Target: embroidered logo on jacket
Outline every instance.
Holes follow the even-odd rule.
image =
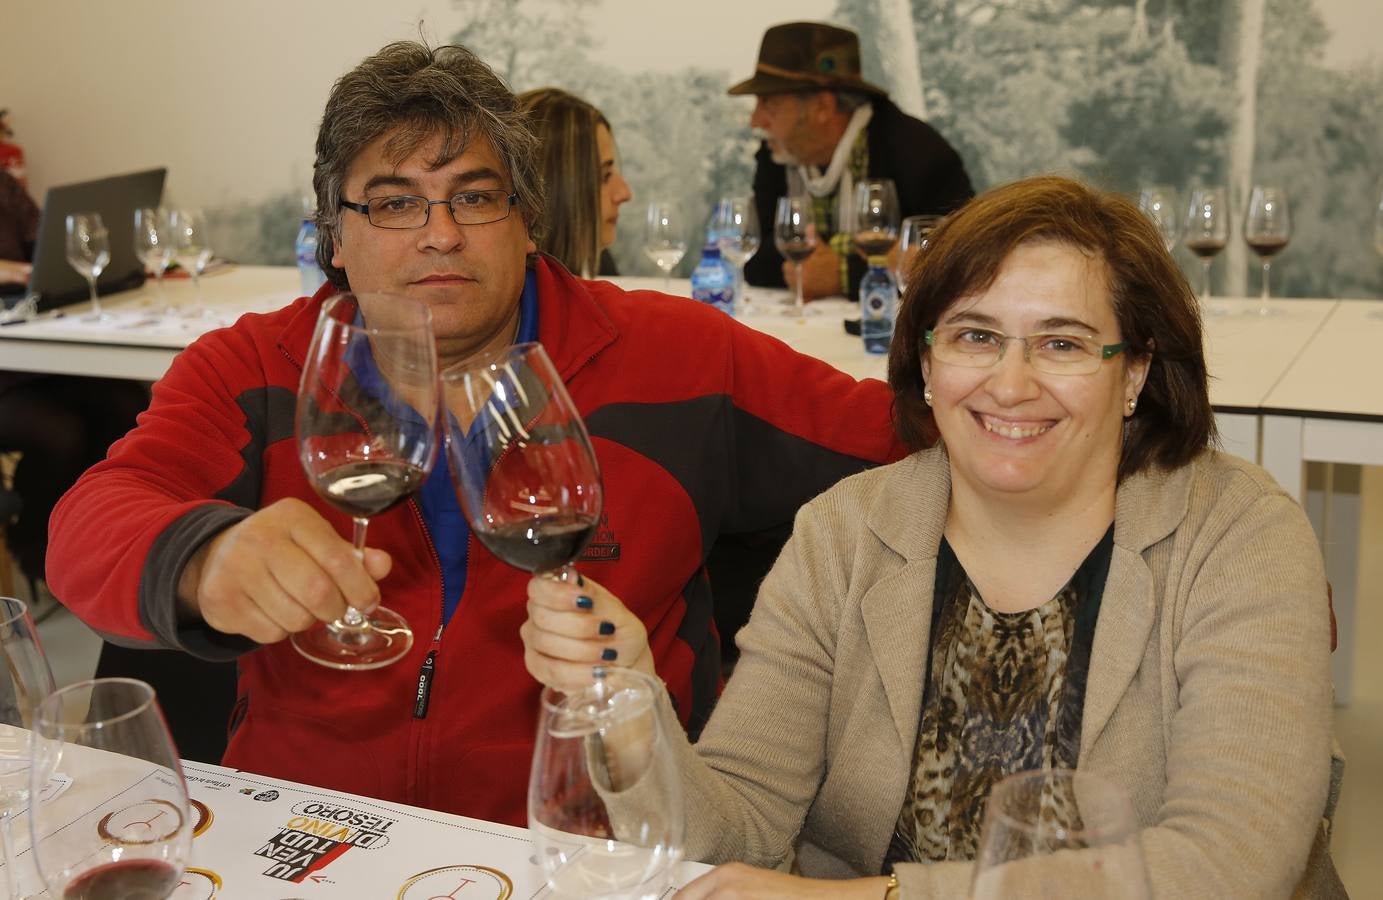
[[[617,561],[620,557],[621,546],[616,538],[608,520],[608,515],[602,514],[594,536],[578,558],[579,561]]]

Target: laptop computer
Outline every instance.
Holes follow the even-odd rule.
[[[87,281],[66,260],[66,217],[72,213],[96,212],[101,215],[108,232],[111,260],[97,280],[98,293],[103,296],[138,287],[144,283],[144,267],[135,254],[133,216],[136,208],[160,206],[167,168],[157,168],[124,175],[53,187],[48,190],[42,208],[28,291],[38,295],[39,311],[89,299]]]

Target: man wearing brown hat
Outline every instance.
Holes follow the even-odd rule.
[[[797,22],[773,26],[764,33],[754,76],[728,89],[731,95],[754,95],[757,101],[749,123],[764,140],[758,152],[753,187],[763,238],[760,249],[744,268],[749,283],[762,286],[792,286],[793,268],[785,263],[772,241],[775,206],[778,196],[807,194],[813,197],[820,244],[803,265],[803,293],[808,299],[832,295],[856,296],[866,263],[851,247],[853,184],[865,178],[892,178],[897,188],[901,215],[947,214],[967,201],[974,193],[960,156],[933,127],[900,111],[883,90],[861,78],[859,39],[853,31],[823,23]]]

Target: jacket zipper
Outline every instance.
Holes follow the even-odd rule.
[[[440,640],[445,624],[445,574],[442,570],[440,558],[416,499],[410,496],[408,502],[426,542],[442,587],[440,592],[441,618],[418,676],[412,710],[414,726],[410,731],[409,746],[409,756],[412,761],[413,777],[405,779],[406,802],[419,806],[420,792],[417,786],[424,783],[420,753],[422,738],[421,729],[428,710],[431,689],[436,677],[437,659],[440,649]]]
[[[435,634],[424,662],[420,670],[414,700],[413,719],[425,719],[427,714],[431,688],[436,666],[436,658],[440,645],[440,639],[443,626],[439,624],[438,630]]]

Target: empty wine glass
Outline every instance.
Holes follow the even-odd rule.
[[[1210,296],[1210,276],[1213,259],[1226,245],[1229,226],[1229,213],[1226,192],[1222,186],[1197,188],[1192,194],[1187,216],[1184,240],[1185,247],[1200,259],[1202,264],[1201,299],[1205,302]]]
[[[1139,207],[1155,225],[1169,253],[1173,250],[1180,236],[1181,224],[1181,216],[1175,189],[1167,185],[1155,184],[1143,188],[1140,193]]]
[[[1259,307],[1251,312],[1265,316],[1279,312],[1268,305],[1270,294],[1270,270],[1272,259],[1287,246],[1291,236],[1291,216],[1286,192],[1282,188],[1274,186],[1255,185],[1252,189],[1244,226],[1244,238],[1251,250],[1258,255],[1262,263],[1262,279]]]
[[[603,508],[603,490],[598,465],[587,430],[558,373],[540,343],[523,343],[506,348],[494,356],[449,369],[442,374],[447,420],[447,448],[450,473],[463,511],[478,540],[500,560],[525,571],[571,577],[570,566],[594,534]]]
[[[190,317],[208,317],[213,315],[206,305],[200,284],[200,278],[211,258],[213,252],[210,244],[205,216],[199,209],[173,209],[170,214],[170,222],[173,229],[173,250],[180,267],[187,271],[193,281],[197,307],[184,313]]]
[[[655,679],[627,668],[597,669],[590,684],[569,694],[545,687],[528,791],[528,820],[544,877],[554,897],[599,900],[655,900],[664,894],[682,852],[685,826],[680,778],[656,709],[661,689]]]
[[[753,197],[725,197],[718,202],[712,225],[722,254],[734,267],[736,280],[736,308],[742,312],[750,312],[750,300],[747,294],[744,273],[744,265],[758,251],[761,241],[761,234]]]
[[[904,218],[900,227],[899,252],[895,270],[895,275],[900,292],[906,293],[910,273],[918,256],[927,245],[930,235],[940,224],[943,217],[936,215],[917,215]]]
[[[59,763],[73,781],[61,796],[42,803],[31,803],[29,818],[35,864],[52,897],[67,900],[96,900],[100,898],[166,898],[178,887],[190,853],[195,819],[190,813],[186,784],[175,746],[152,688],[144,682],[123,677],[84,681],[51,693],[40,705],[35,715],[32,742],[35,765],[30,791],[36,797],[47,779],[38,762],[51,773]]]
[[[1070,897],[1072,884],[1081,884],[1081,895],[1118,900],[1145,900],[1151,895],[1134,817],[1127,792],[1117,784],[1087,772],[1064,769],[1018,772],[995,785],[987,802],[970,897],[974,900],[1020,897],[1041,900]]]
[[[671,273],[686,253],[687,242],[683,232],[683,223],[674,203],[656,199],[648,205],[644,250],[665,277],[665,291],[669,291]]]
[[[310,483],[323,500],[352,518],[354,552],[363,556],[368,520],[389,510],[422,485],[433,468],[438,448],[437,424],[440,411],[437,358],[430,311],[426,305],[405,297],[380,294],[339,294],[323,304],[300,383],[295,422],[300,461]],[[402,616],[382,605],[367,613],[350,607],[342,618],[293,634],[291,642],[301,655],[324,666],[345,670],[375,669],[397,661],[412,647],[414,634]]]
[[[6,897],[16,898],[29,896],[17,867],[13,823],[16,816],[28,803],[30,798],[33,759],[30,736],[35,708],[54,688],[53,678],[27,606],[20,600],[0,596],[0,659],[4,664],[4,671],[0,675],[0,833],[7,890]],[[44,785],[53,771],[50,767],[37,776]]]
[[[87,212],[68,215],[65,220],[66,230],[66,258],[70,265],[88,281],[92,314],[82,317],[83,321],[109,322],[113,317],[103,311],[98,297],[96,283],[98,278],[110,261],[108,232],[99,213]]]
[[[885,256],[897,242],[899,233],[899,207],[895,184],[892,179],[866,179],[856,184],[854,202],[855,230],[852,236],[854,246],[868,258],[872,259]]]
[[[172,306],[168,302],[163,280],[165,271],[173,258],[173,227],[168,210],[161,208],[137,208],[134,213],[134,249],[137,257],[148,271],[153,271],[156,281],[160,311],[166,314],[174,312]]]
[[[803,262],[814,253],[818,243],[812,198],[805,196],[783,196],[777,200],[774,229],[775,246],[782,256],[792,262],[795,270],[795,292],[793,308],[784,310],[785,314],[801,317],[816,312],[806,309],[802,285]]]

